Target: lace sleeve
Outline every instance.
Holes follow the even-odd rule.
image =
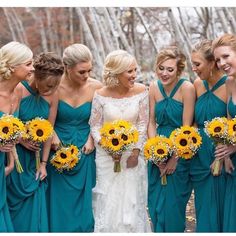
[[[103,114],[103,107],[101,102],[99,98],[100,97],[95,94],[92,102],[92,105],[91,114],[89,122],[91,131],[91,134],[96,144],[97,143],[99,142],[101,137],[100,138],[100,133],[99,131],[102,126],[103,122],[103,117],[102,112]]]
[[[147,127],[149,119],[149,101],[148,92],[146,92],[141,98],[139,104],[139,113],[138,120],[136,124],[139,134],[139,141],[136,143],[135,148],[139,148],[141,151],[143,148],[144,142],[146,141],[147,137]]]

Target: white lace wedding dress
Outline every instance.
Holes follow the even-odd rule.
[[[96,151],[96,172],[97,182],[95,187],[93,190],[93,204],[95,223],[95,232],[151,232],[151,229],[148,215],[146,207],[147,205],[147,167],[142,154],[143,145],[146,139],[147,126],[149,113],[148,104],[148,92],[146,91],[134,96],[120,99],[105,97],[95,93],[92,105],[92,111],[90,120],[91,132],[95,141]],[[112,159],[98,144],[100,137],[99,130],[105,121],[112,121],[117,119],[123,119],[132,122],[137,128],[139,132],[139,140],[135,147],[140,148],[141,151],[139,156],[138,165],[134,168],[126,168],[126,162],[127,158],[130,154],[130,151],[126,151],[122,156],[121,163],[121,172],[115,173],[113,170],[114,163]]]

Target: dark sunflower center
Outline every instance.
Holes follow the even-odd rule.
[[[233,131],[236,131],[236,125],[233,125]]]
[[[125,141],[129,140],[128,139],[128,136],[124,134],[122,134],[121,138]]]
[[[161,155],[164,154],[164,150],[162,149],[158,149],[157,152],[157,154]]]
[[[7,134],[9,132],[9,128],[7,127],[3,127],[2,130],[3,133]]]
[[[109,134],[114,134],[114,129],[111,129],[109,132]]]
[[[187,140],[185,139],[181,139],[180,142],[181,147],[182,146],[186,146],[187,144]]]
[[[118,146],[119,144],[119,140],[117,138],[113,138],[112,141],[113,146]]]
[[[36,131],[36,133],[38,137],[42,137],[44,133],[43,134],[43,130],[39,129]]]
[[[188,130],[186,130],[182,133],[186,134],[190,134],[191,132]]]
[[[65,153],[61,153],[60,156],[63,160],[64,159],[68,157],[67,156]]]
[[[122,125],[120,125],[121,128],[126,128]]]
[[[214,129],[214,133],[215,131],[216,133],[221,131],[223,129],[220,127],[215,127]]]
[[[197,139],[194,137],[192,137],[192,139],[193,143],[197,143]]]
[[[75,153],[74,152],[74,148],[71,149],[71,154]]]

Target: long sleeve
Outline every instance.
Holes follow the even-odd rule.
[[[102,126],[103,122],[103,107],[98,95],[95,93],[92,103],[91,115],[90,118],[89,122],[91,130],[91,134],[96,144],[100,141],[101,137],[100,134],[100,130]]]
[[[147,137],[147,129],[149,118],[149,99],[148,94],[147,92],[143,94],[145,95],[141,97],[139,104],[139,113],[138,120],[136,124],[137,130],[138,128],[139,136],[139,141],[136,143],[135,148],[139,148],[141,151],[143,148],[144,142],[146,141]]]

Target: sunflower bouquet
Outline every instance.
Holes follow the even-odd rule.
[[[3,145],[11,143],[16,143],[19,138],[25,133],[25,127],[22,121],[16,117],[12,116],[14,115],[9,115],[5,114],[0,118],[0,145]],[[18,156],[15,146],[12,151],[12,154],[14,158],[15,166],[16,164],[16,169],[18,173],[22,173],[23,171],[23,169],[18,158]]]
[[[110,155],[112,156],[117,155],[122,155],[122,153],[133,146],[138,140],[138,132],[135,126],[131,123],[127,121],[123,120],[116,120],[112,122],[110,122],[104,123],[104,124],[100,130],[101,139],[100,142],[101,147]],[[114,162],[114,172],[119,172],[121,171],[120,160]]]
[[[236,145],[236,117],[233,118],[227,121],[227,139],[230,144],[235,145]]]
[[[228,119],[225,117],[217,117],[209,121],[205,121],[204,126],[205,126],[204,129],[205,133],[212,139],[215,145],[221,144],[225,144],[229,143],[228,130]],[[214,163],[213,170],[213,174],[214,176],[219,174],[220,160],[218,159],[216,159]]]
[[[202,137],[201,137],[197,128],[189,126],[180,126],[182,127],[176,129],[171,132],[170,138],[173,144],[173,150],[177,157],[179,157],[185,159],[191,159],[196,153],[200,147],[202,143]]]
[[[33,119],[27,122],[26,121],[25,127],[26,125],[26,133],[23,138],[26,140],[28,140],[35,144],[40,144],[47,141],[53,134],[53,127],[49,121],[45,119],[38,117],[37,117]],[[38,171],[40,164],[40,152],[38,149],[35,153],[36,159],[36,168]]]
[[[79,161],[80,157],[80,152],[77,146],[73,145],[65,145],[63,146],[61,145],[53,156],[50,162],[61,174],[64,170],[70,170],[74,168]]]
[[[147,140],[144,146],[144,153],[145,159],[151,161],[158,166],[159,165],[162,163],[165,163],[172,154],[172,143],[170,139],[165,137],[162,135],[158,135],[157,137],[151,138]],[[167,183],[166,175],[163,175],[161,179],[161,183],[162,185],[166,185]]]

